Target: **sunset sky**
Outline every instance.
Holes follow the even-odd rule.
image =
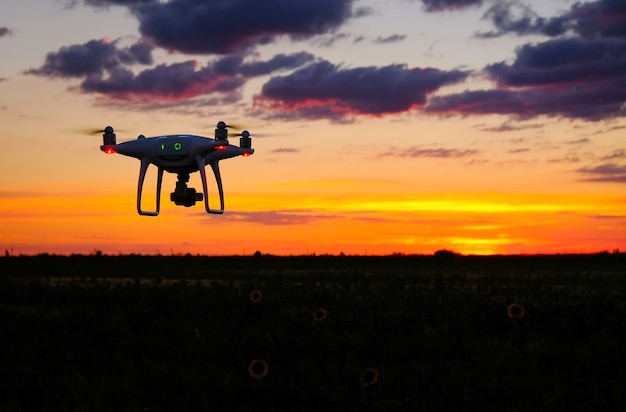
[[[466,254],[586,253],[626,248],[626,1],[516,0],[3,0],[0,9],[0,111],[2,159],[0,163],[0,248],[14,254],[120,253],[221,255],[263,253],[280,254],[429,254],[444,248]],[[223,215],[207,215],[201,203],[191,208],[176,206],[168,200],[177,176],[167,173],[163,182],[161,214],[157,217],[138,216],[135,207],[139,162],[133,158],[101,153],[102,137],[85,131],[113,125],[119,142],[146,136],[186,133],[211,137],[219,120],[248,129],[253,135],[254,155],[221,161],[226,211]],[[155,168],[151,168],[145,188],[148,208],[154,200]],[[189,186],[201,190],[199,173],[193,174]],[[211,204],[218,200],[211,187]]]

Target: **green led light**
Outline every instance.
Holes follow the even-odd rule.
[[[179,142],[175,142],[177,143],[174,143],[174,148],[176,151],[181,150],[182,146],[183,145]]]
[[[161,146],[162,151],[163,150],[165,150],[165,146],[163,143]]]

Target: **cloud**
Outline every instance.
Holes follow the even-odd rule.
[[[107,7],[111,5],[130,6],[134,6],[139,4],[154,3],[158,2],[160,0],[84,0],[84,4],[91,6],[98,7]],[[74,2],[77,0],[73,0]]]
[[[578,38],[562,38],[536,44],[528,44],[518,48],[515,61],[510,64],[503,62],[487,65],[482,72],[497,83],[498,88],[491,90],[477,90],[436,97],[430,100],[426,108],[426,112],[445,114],[501,114],[524,118],[542,115],[595,120],[625,116],[621,106],[626,100],[626,42],[604,39],[589,40]]]
[[[584,181],[597,182],[609,182],[626,183],[626,166],[621,166],[611,163],[607,163],[594,167],[586,167],[578,169],[577,172],[598,177],[592,177],[584,179]]]
[[[407,36],[403,35],[395,34],[396,35],[392,35],[385,37],[380,36],[376,38],[373,42],[379,44],[383,44],[394,43],[399,42],[405,40]]]
[[[351,115],[366,115],[381,116],[385,114],[405,112],[424,105],[428,96],[442,86],[458,82],[466,78],[470,72],[456,70],[446,71],[430,68],[410,68],[398,64],[380,67],[343,68],[327,61],[316,61],[285,76],[273,77],[263,85],[261,94],[255,97],[255,105],[265,108],[284,112],[287,116],[295,114],[301,118],[340,118]]]
[[[520,35],[540,34],[553,37],[563,34],[571,28],[570,19],[566,16],[561,16],[550,18],[542,18],[532,11],[529,6],[518,3],[503,1],[505,2],[497,2],[489,8],[483,16],[483,19],[490,20],[497,30],[481,33],[477,33],[474,37],[483,38],[492,38],[501,36],[507,33],[512,33]]]
[[[565,156],[567,157],[559,158],[552,158],[547,160],[548,163],[558,164],[561,163],[576,163],[580,162],[580,158],[577,156]]]
[[[479,6],[483,4],[483,0],[420,0],[424,7],[424,10],[428,12],[436,12],[448,10],[452,10],[465,8],[475,6]]]
[[[622,0],[601,0],[584,3],[577,2],[567,11],[558,16],[548,18],[540,17],[527,6],[516,2],[497,2],[485,13],[484,18],[492,21],[497,30],[484,33],[479,33],[477,37],[487,38],[500,36],[509,33],[520,35],[538,34],[553,37],[562,35],[568,32],[585,38],[626,38],[626,3]]]
[[[332,34],[317,36],[312,42],[313,45],[325,48],[333,47],[336,43],[341,41],[350,37],[350,35],[346,33],[332,33]],[[353,41],[357,43],[357,40]]]
[[[260,211],[254,212],[232,211],[229,212],[229,220],[240,222],[248,222],[274,226],[277,225],[300,225],[307,224],[322,219],[329,219],[334,217],[327,214],[317,214],[312,211],[302,210],[294,211],[284,210],[276,211]]]
[[[83,78],[79,89],[84,92],[93,92],[120,99],[146,103],[155,97],[177,100],[191,98],[201,95],[215,93],[232,93],[240,88],[248,78],[268,74],[280,70],[296,68],[313,60],[314,56],[308,53],[279,54],[266,61],[258,61],[246,62],[242,56],[226,56],[211,62],[200,69],[197,61],[191,60],[168,65],[162,64],[137,72],[130,69],[133,64],[152,64],[151,47],[146,41],[140,41],[126,48],[119,48],[117,42],[109,42],[105,40],[92,40],[84,44],[69,46],[48,54],[44,63],[40,68],[29,70],[25,73],[44,77]]]
[[[6,27],[0,27],[0,37],[8,36],[13,34],[13,30],[12,30],[5,26]]]
[[[399,149],[393,148],[386,152],[381,153],[378,157],[408,157],[415,158],[419,157],[434,158],[458,158],[472,156],[478,153],[478,151],[467,149],[463,150],[459,149],[448,149],[444,148],[430,149],[422,149],[415,147],[411,147],[406,149]]]
[[[109,77],[88,77],[81,85],[82,90],[90,92],[96,92],[122,98],[138,97],[147,95],[152,96],[171,97],[177,99],[194,97],[199,95],[220,92],[231,92],[242,86],[245,80],[237,77],[220,75],[210,66],[196,70],[197,62],[193,61],[188,61],[169,65],[162,64],[150,69],[143,71],[136,75],[128,69],[118,69],[111,71]]]
[[[279,148],[271,151],[271,153],[286,153],[290,154],[293,153],[297,153],[301,151],[300,149],[292,148]]]
[[[582,138],[578,139],[566,141],[563,143],[572,145],[579,144],[584,144],[589,143],[592,141],[588,138]]]
[[[139,64],[147,65],[152,64],[152,48],[148,43],[140,41],[127,48],[117,48],[118,41],[111,42],[105,39],[92,40],[84,44],[63,47],[57,52],[48,53],[44,64],[38,69],[30,69],[25,73],[47,77],[61,77],[65,78],[101,75],[107,71],[115,71],[124,65]]]
[[[608,40],[587,40],[576,38],[566,38],[553,40],[538,44],[527,44],[518,49],[513,64],[499,63],[488,65],[485,69],[486,74],[497,82],[499,86],[514,87],[552,85],[560,84],[567,86],[585,83],[587,86],[596,84],[600,85],[611,79],[623,79],[626,67],[626,42],[620,42]]]
[[[540,124],[521,125],[523,124],[513,124],[509,121],[506,121],[498,126],[492,127],[494,126],[485,127],[487,126],[481,126],[481,130],[485,131],[496,132],[503,132],[516,131],[528,129],[540,129],[544,126]]]
[[[352,15],[352,0],[277,0],[269,2],[254,0],[226,1],[186,0],[173,0],[168,2],[149,1],[131,6],[131,10],[140,22],[139,29],[144,37],[149,38],[162,48],[188,53],[201,54],[229,54],[246,50],[258,45],[269,43],[282,36],[299,39],[335,31]]]
[[[291,54],[280,54],[276,55],[267,61],[256,61],[245,63],[242,56],[229,56],[222,59],[215,64],[216,70],[222,73],[234,75],[241,74],[247,77],[254,77],[269,74],[277,71],[297,68],[314,60],[314,56],[306,52],[300,52]]]
[[[625,158],[626,156],[626,152],[622,149],[618,149],[620,150],[615,150],[610,154],[599,158],[602,160],[612,160],[616,159]]]

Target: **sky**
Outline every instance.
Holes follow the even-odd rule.
[[[0,165],[0,249],[10,254],[71,253],[233,255],[259,252],[281,255],[322,254],[429,254],[445,249],[465,254],[591,253],[626,248],[626,1],[509,0],[3,0],[0,10],[0,114],[2,158]],[[200,203],[187,209],[169,202],[177,176],[165,174],[160,216],[138,216],[135,206],[139,163],[135,158],[101,153],[102,136],[87,131],[115,127],[118,143],[142,135],[195,134],[212,138],[218,120],[251,131],[254,155],[221,161],[226,213],[209,216]],[[155,200],[156,168],[149,168],[143,202],[149,210]],[[201,190],[199,174],[194,173],[188,186]],[[216,207],[216,187],[210,187],[209,200]]]

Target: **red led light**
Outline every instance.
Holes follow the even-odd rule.
[[[105,147],[103,151],[107,154],[112,154],[116,153],[116,151],[114,147],[110,146],[106,147]]]
[[[248,152],[246,152],[242,154],[242,156],[247,157],[252,155],[252,153]]]
[[[223,150],[227,149],[228,145],[218,145],[214,146],[215,150]]]

